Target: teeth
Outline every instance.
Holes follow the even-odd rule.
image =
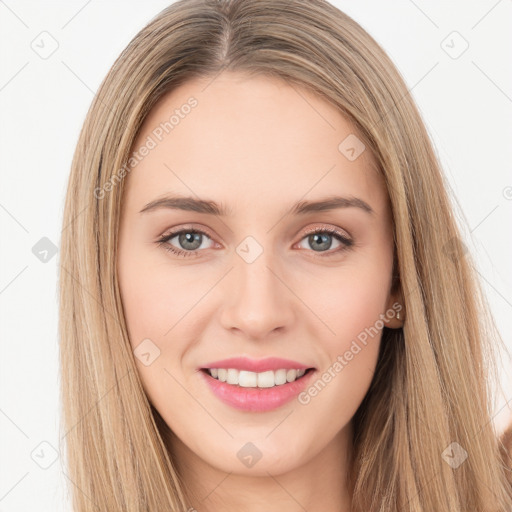
[[[237,370],[233,369],[228,369],[227,372],[227,378],[226,382],[229,384],[235,385],[239,384],[239,373]]]
[[[267,388],[274,387],[275,383],[275,376],[274,371],[265,371],[267,372],[262,372],[254,375],[257,375],[257,386],[260,388]]]
[[[239,373],[239,380],[238,384],[242,387],[257,387],[258,376],[259,374],[253,372],[247,371],[239,371],[235,369],[231,369],[231,371]]]
[[[286,369],[281,369],[276,371],[274,377],[274,381],[275,385],[281,385],[286,383],[287,381],[286,377],[287,371]]]
[[[291,369],[289,371],[288,369],[286,376],[287,382],[292,382],[296,379],[297,375],[297,370]]]
[[[285,384],[296,380],[304,375],[306,370],[302,369],[298,370],[292,369],[280,369],[276,371],[267,371],[258,373],[244,370],[217,368],[208,369],[209,374],[220,381],[233,385],[237,385],[241,387],[249,387],[270,388],[276,386]]]

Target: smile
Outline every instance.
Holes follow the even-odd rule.
[[[202,377],[213,399],[218,400],[224,404],[239,410],[253,413],[258,412],[260,413],[277,409],[290,402],[306,389],[317,372],[314,368],[304,369],[288,369],[268,370],[261,372],[254,372],[245,370],[218,368],[203,369],[197,373]]]
[[[255,372],[230,368],[229,369],[221,368],[210,368],[206,370],[213,378],[228,384],[246,388],[271,388],[277,386],[281,386],[291,382],[294,382],[300,378],[306,373],[306,369],[279,369],[275,371],[270,370],[259,373]]]

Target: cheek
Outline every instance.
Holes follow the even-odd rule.
[[[316,333],[311,333],[312,339],[316,339],[319,347],[321,364],[321,372],[327,372],[324,381],[331,390],[324,395],[325,404],[342,397],[346,404],[353,404],[349,408],[353,413],[369,387],[377,363],[381,337],[384,325],[383,318],[388,307],[389,290],[391,285],[392,254],[383,253],[381,258],[362,258],[355,263],[331,272],[329,279],[321,278],[325,284],[321,294],[316,287],[315,293],[309,293],[307,301],[324,323]]]
[[[329,282],[329,290],[325,293],[316,295],[323,298],[316,301],[314,307],[321,311],[319,315],[329,328],[322,328],[322,334],[317,333],[315,337],[321,362],[317,378],[298,398],[308,417],[331,419],[325,425],[325,435],[334,436],[344,425],[348,424],[363,400],[371,384],[378,358],[383,325],[382,318],[386,310],[390,281],[387,268],[366,266],[360,270],[356,268],[341,272],[337,272]],[[317,423],[305,421],[303,427],[311,430],[310,435],[314,435]]]
[[[187,272],[173,271],[160,259],[151,258],[147,255],[127,252],[122,254],[119,261],[119,279],[124,310],[132,345],[137,345],[142,339],[150,338],[161,344],[170,337],[175,326],[197,300],[197,291],[191,284]]]
[[[322,278],[323,284],[321,294],[316,287],[315,293],[309,293],[308,302],[312,305],[311,309],[319,312],[319,316],[329,328],[324,328],[322,338],[327,343],[331,354],[336,350],[341,350],[361,333],[370,328],[375,326],[377,322],[386,311],[391,283],[392,258],[383,257],[382,259],[362,260],[331,272],[328,279]],[[376,325],[382,329],[382,321]]]
[[[332,283],[334,288],[326,295],[323,309],[326,313],[331,329],[334,333],[331,341],[336,345],[335,339],[344,342],[353,339],[366,329],[375,325],[381,314],[385,313],[389,281],[386,276],[372,276],[369,272],[354,273],[345,278],[339,277],[339,284],[334,279]]]
[[[180,389],[171,376],[176,374],[175,370],[187,349],[187,330],[190,326],[190,320],[193,315],[186,315],[198,300],[198,290],[193,288],[187,280],[188,273],[174,271],[167,265],[146,252],[133,250],[123,252],[121,245],[118,272],[120,290],[131,347],[134,352],[134,359],[142,385],[150,401],[159,411],[167,404],[169,390],[174,390],[174,403],[185,411],[189,401],[185,395],[181,396]],[[149,354],[145,360],[143,354]]]

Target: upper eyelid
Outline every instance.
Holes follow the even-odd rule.
[[[323,225],[325,226],[316,226],[312,228],[308,228],[304,234],[303,237],[315,232],[318,231],[323,232],[321,231],[329,232],[332,234],[338,234],[338,235],[348,239],[352,240],[352,236],[348,233],[348,231],[342,228]],[[346,232],[346,236],[342,234]]]
[[[168,239],[173,238],[183,232],[198,232],[207,236],[213,240],[214,236],[205,228],[185,225],[186,226],[175,230],[169,231],[164,232],[158,239]]]

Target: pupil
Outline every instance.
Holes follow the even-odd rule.
[[[196,233],[188,232],[180,235],[179,240],[180,244],[185,248],[191,250],[197,249],[201,244],[201,233]],[[192,246],[188,246],[187,244],[192,244]],[[194,242],[199,242],[198,244]]]
[[[327,250],[330,248],[331,244],[330,235],[318,233],[317,233],[310,236],[310,242],[313,246],[320,238],[320,244],[322,244],[322,239],[324,240],[323,247],[319,247],[322,251]]]

